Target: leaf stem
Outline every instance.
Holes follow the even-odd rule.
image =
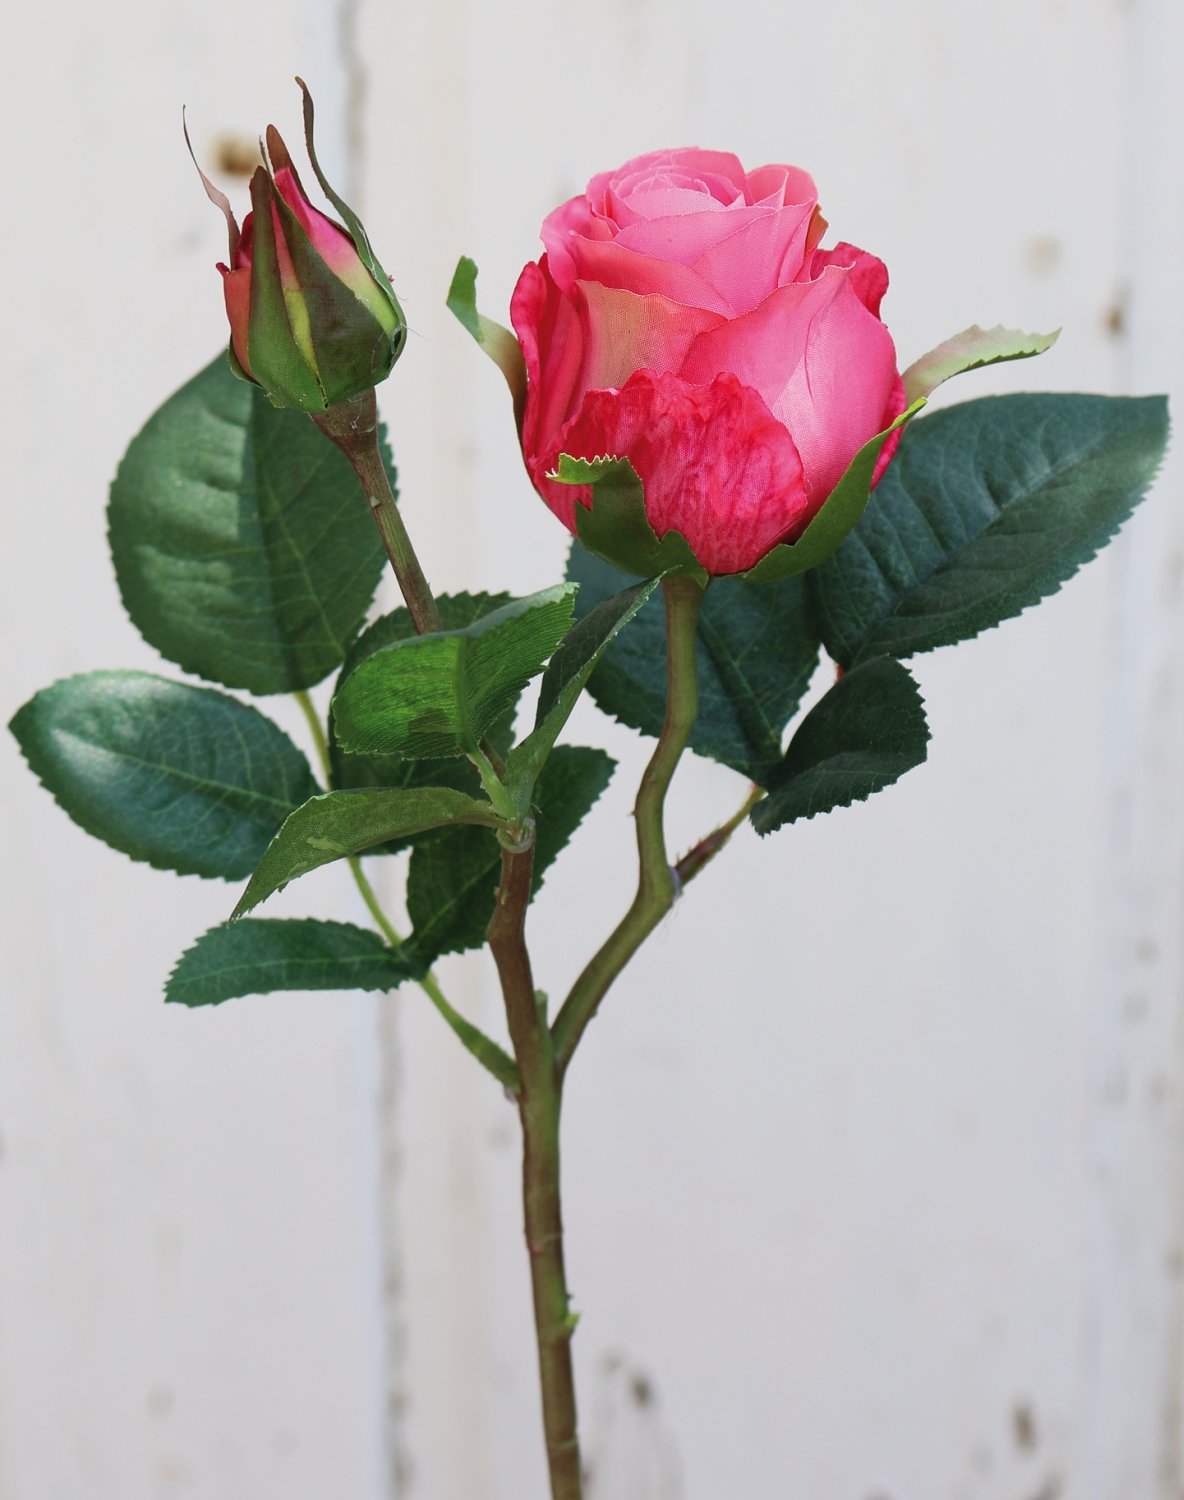
[[[516,1094],[520,1086],[518,1070],[512,1058],[491,1038],[457,1012],[445,996],[434,973],[429,970],[416,981],[440,1014],[466,1048],[505,1088]],[[400,952],[405,943],[383,910],[357,856],[349,856],[347,861],[352,877],[373,919],[393,951]],[[302,689],[293,694],[305,717],[326,783],[331,784],[332,777],[328,743],[324,727],[308,692]]]
[[[421,567],[400,514],[379,450],[375,393],[372,389],[311,416],[318,429],[344,453],[359,479],[417,633],[429,633],[442,629],[436,602]]]
[[[487,938],[501,981],[511,1039],[522,1079],[518,1102],[523,1135],[523,1193],[526,1243],[529,1255],[551,1500],[581,1500],[582,1486],[571,1342],[576,1320],[571,1311],[564,1264],[561,1206],[559,1129],[562,1099],[562,1072],[557,1063],[542,997],[535,989],[524,929],[532,889],[533,845],[520,853],[503,849],[500,881]]]
[[[692,732],[698,709],[696,638],[698,615],[705,590],[693,578],[674,576],[663,580],[666,609],[667,667],[667,697],[664,724],[654,752],[642,778],[635,805],[639,868],[637,893],[626,915],[578,977],[552,1026],[557,1065],[563,1075],[585,1030],[617,975],[673,905],[678,888],[667,854],[664,830],[664,804],[669,785]]]
[[[765,795],[763,788],[754,783],[748,796],[733,816],[699,841],[677,861],[674,867],[674,874],[679,890],[683,889],[726,845],[752,809]]]
[[[509,823],[517,826],[521,821],[511,797],[488,753],[489,747],[483,743],[468,752],[468,758],[477,770],[487,796],[499,815]]]

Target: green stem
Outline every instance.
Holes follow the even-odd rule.
[[[317,428],[345,454],[360,481],[417,633],[435,632],[441,629],[441,621],[434,597],[420,565],[399,511],[382,459],[378,441],[376,399],[373,389],[311,416]]]
[[[617,975],[672,906],[677,892],[675,873],[670,867],[664,836],[664,802],[673,774],[690,737],[698,711],[696,633],[703,588],[691,578],[675,577],[664,580],[667,648],[667,697],[664,723],[655,751],[644,773],[634,808],[639,861],[638,889],[628,912],[578,977],[556,1019],[553,1032],[557,1066],[563,1075],[584,1031]]]
[[[675,878],[679,889],[683,889],[726,845],[752,809],[765,795],[763,789],[754,783],[747,798],[733,816],[699,841],[677,861],[674,867]]]
[[[525,1235],[529,1255],[551,1500],[581,1500],[582,1486],[571,1341],[575,1326],[565,1274],[561,1209],[559,1131],[562,1100],[562,1074],[557,1064],[542,997],[535,991],[524,929],[532,889],[533,845],[520,853],[503,849],[500,882],[487,938],[501,981],[509,1030],[522,1079],[518,1102],[523,1135],[523,1190]]]
[[[416,981],[437,1010],[465,1047],[510,1092],[517,1094],[520,1085],[518,1070],[512,1058],[487,1035],[457,1012],[445,996],[434,974],[430,970]],[[393,951],[401,951],[405,943],[384,912],[357,856],[348,856],[347,862],[354,881],[372,917]],[[326,783],[331,784],[332,777],[328,743],[323,725],[308,692],[302,689],[293,695],[304,714]]]

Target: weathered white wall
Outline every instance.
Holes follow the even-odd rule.
[[[814,1500],[1165,1500],[1180,1488],[1182,751],[1180,465],[1171,461],[1155,496],[1118,545],[1042,609],[966,646],[917,661],[934,735],[929,764],[871,803],[759,842],[745,833],[687,897],[609,1000],[574,1069],[566,1126],[571,1280],[583,1315],[576,1346],[597,1500],[807,1496]],[[234,6],[113,2],[100,17],[75,5],[29,17],[6,95],[9,200],[37,231],[9,250],[12,330],[3,411],[20,462],[5,505],[5,710],[56,674],[104,665],[154,665],[121,615],[103,548],[102,492],[128,434],[219,343],[218,226],[178,146],[177,106],[189,103],[196,144],[273,119],[296,132],[295,70],[314,84],[326,123],[326,158],[349,167],[415,333],[385,396],[413,529],[435,586],[546,586],[561,570],[565,541],[520,474],[504,388],[440,305],[458,254],[478,258],[482,307],[499,317],[545,212],[599,169],[653,145],[699,142],[811,168],[835,232],[884,255],[894,279],[885,311],[905,361],[971,320],[1066,329],[1040,364],[966,378],[950,399],[1019,386],[1184,392],[1184,303],[1173,267],[1183,235],[1182,16],[1175,0],[800,5],[619,0],[590,10],[529,0]],[[142,870],[84,838],[34,785],[5,740],[5,994],[0,1025],[0,1498],[530,1500],[542,1495],[513,1112],[412,990],[394,1000],[277,996],[191,1016],[161,1009],[158,984],[178,950],[226,909],[226,889]],[[629,805],[645,746],[588,710],[574,731],[623,761],[604,805],[551,875],[532,922],[540,984],[559,994],[624,906],[632,883]],[[740,800],[738,778],[694,761],[673,797],[673,842],[685,846]],[[492,976],[469,958],[440,966],[450,992],[497,1027]],[[346,884],[331,870],[289,892],[283,909],[353,911]],[[64,428],[48,421],[59,390],[71,404]]]

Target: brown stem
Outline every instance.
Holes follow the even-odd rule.
[[[532,889],[533,844],[523,852],[502,849],[501,877],[487,939],[501,979],[509,1030],[521,1077],[518,1102],[524,1142],[523,1185],[526,1240],[530,1264],[551,1500],[581,1500],[582,1488],[571,1343],[574,1326],[565,1274],[561,1209],[559,1133],[562,1087],[542,998],[535,991],[524,929]]]

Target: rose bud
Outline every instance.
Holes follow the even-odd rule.
[[[229,235],[228,263],[219,263],[231,333],[229,359],[234,373],[261,386],[275,405],[317,413],[364,392],[386,378],[403,347],[407,330],[402,312],[359,220],[328,184],[319,166],[313,144],[313,105],[306,86],[297,79],[303,92],[306,141],[313,172],[345,224],[344,228],[311,205],[280,134],[269,125],[263,147],[264,164],[253,175],[250,186],[252,209],[239,230],[228,199],[199,170],[208,195],[225,213]]]
[[[523,270],[512,298],[512,319],[525,362],[528,382],[520,433],[525,462],[537,492],[573,532],[577,504],[591,505],[591,488],[553,480],[559,456],[628,458],[643,483],[647,519],[658,537],[678,530],[709,575],[746,572],[778,543],[795,541],[826,501],[861,446],[890,427],[906,407],[893,342],[878,313],[888,276],[880,260],[848,244],[819,248],[826,229],[811,176],[793,167],[772,164],[747,173],[731,154],[688,149],[647,154],[592,179],[585,194],[555,209],[541,227],[546,254]],[[899,436],[893,433],[881,449],[876,478],[890,460]]]

